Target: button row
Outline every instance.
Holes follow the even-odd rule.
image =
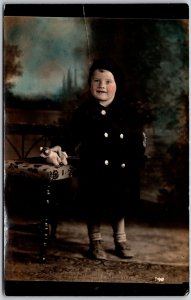
[[[104,134],[104,137],[108,138],[109,135],[106,131]],[[124,134],[122,132],[120,135],[120,139],[123,139],[124,138]]]
[[[107,160],[105,160],[104,163],[106,166],[109,165],[109,161]],[[121,166],[121,168],[125,168],[126,164],[125,166],[125,163],[122,163]]]

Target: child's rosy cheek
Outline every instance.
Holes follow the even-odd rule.
[[[109,91],[113,93],[116,91],[116,87],[114,86],[110,86]]]

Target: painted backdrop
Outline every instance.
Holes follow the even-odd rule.
[[[127,18],[55,17],[38,17],[4,16],[4,71],[6,123],[64,124],[65,120],[69,120],[73,109],[80,104],[87,89],[87,78],[89,66],[95,58],[109,56],[117,62],[123,71],[125,79],[124,91],[129,101],[133,101],[143,117],[148,138],[148,144],[146,152],[148,159],[142,178],[142,198],[147,201],[156,202],[176,214],[177,210],[184,215],[188,210],[188,66],[188,19],[131,19]]]

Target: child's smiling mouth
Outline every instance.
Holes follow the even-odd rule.
[[[106,91],[102,91],[98,90],[97,93],[102,94],[102,93],[104,94],[108,93]]]

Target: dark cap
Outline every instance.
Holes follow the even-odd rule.
[[[88,82],[89,86],[91,82],[91,78],[95,70],[105,70],[109,71],[113,74],[117,87],[117,89],[122,86],[123,77],[121,71],[114,61],[110,59],[99,59],[94,62],[90,68],[89,73]]]

